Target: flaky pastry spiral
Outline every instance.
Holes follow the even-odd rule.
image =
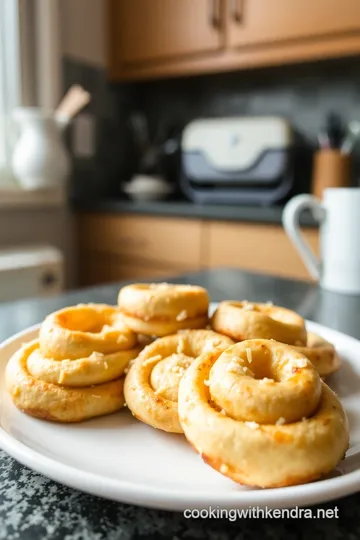
[[[164,283],[158,284],[135,284],[124,287],[120,290],[118,297],[118,306],[123,315],[125,324],[135,332],[146,335],[157,336],[165,336],[176,332],[181,329],[193,329],[204,328],[208,322],[209,297],[207,291],[201,287],[189,285],[180,285]]]
[[[128,407],[136,418],[156,428],[169,432],[179,433],[183,431],[179,422],[177,409],[178,391],[179,382],[183,374],[197,356],[207,350],[223,350],[233,343],[231,339],[209,330],[185,330],[173,335],[164,337],[157,340],[143,350],[131,366],[126,377],[124,390],[126,402]]]
[[[123,391],[124,377],[108,382],[87,387],[78,387],[72,388],[50,383],[34,378],[29,372],[27,365],[28,360],[31,355],[39,351],[39,341],[35,340],[21,347],[10,359],[6,368],[6,386],[16,406],[24,412],[30,415],[47,420],[61,422],[77,422],[116,411],[124,405],[124,396]]]
[[[129,362],[136,357],[142,348],[137,342],[137,336],[126,327],[117,308],[105,305],[88,304],[65,308],[48,316],[40,328],[39,339],[21,348],[9,361],[6,371],[6,384],[16,406],[28,414],[46,419],[64,422],[75,422],[92,417],[110,413],[122,407],[124,403],[123,389],[125,373]]]
[[[41,343],[41,349],[44,354],[55,359],[75,359],[90,356],[94,351],[105,354],[109,354],[134,347],[137,343],[137,335],[127,327],[118,309],[112,306],[101,304],[78,304],[80,305],[65,308],[48,315],[41,326],[39,338]]]
[[[39,380],[53,384],[64,385],[70,387],[84,387],[96,384],[99,384],[113,380],[123,375],[130,361],[136,357],[142,348],[135,347],[110,354],[105,354],[94,351],[90,356],[84,358],[56,360],[43,354],[40,347],[34,350],[29,356],[27,360],[27,368],[30,375]]]
[[[321,379],[310,361],[292,347],[270,340],[254,339],[235,344],[223,352],[219,351],[203,354],[190,365],[180,382],[178,407],[180,423],[188,440],[208,464],[225,475],[242,484],[264,487],[279,487],[310,482],[330,472],[344,456],[349,444],[349,431],[346,415],[337,397]]]
[[[296,349],[310,360],[318,372],[320,377],[324,378],[339,370],[341,363],[341,359],[337,353],[335,347],[329,342],[317,334],[312,332],[307,332],[307,341],[306,346],[295,347]]]
[[[258,338],[267,339],[273,339],[280,342],[291,345],[297,345],[301,346],[306,344],[306,332],[305,323],[302,317],[293,311],[288,309],[270,304],[232,301],[223,301],[219,305],[212,318],[211,323],[214,330],[230,337],[236,341]]]

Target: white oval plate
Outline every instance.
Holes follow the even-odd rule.
[[[54,480],[74,488],[121,502],[156,508],[182,511],[186,509],[214,507],[227,508],[245,508],[252,506],[278,508],[308,505],[327,501],[356,492],[360,487],[360,341],[309,321],[307,327],[335,344],[344,361],[342,369],[328,380],[329,385],[337,392],[348,414],[351,433],[351,444],[346,458],[327,479],[305,485],[274,489],[252,489],[238,485],[207,466],[188,444],[183,436],[168,434],[154,429],[134,419],[128,410],[78,424],[66,425],[47,422],[27,416],[16,409],[6,391],[4,384],[4,369],[9,358],[21,344],[35,338],[38,332],[38,325],[14,336],[0,346],[0,447],[21,463]]]

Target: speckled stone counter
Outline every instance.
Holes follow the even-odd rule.
[[[250,519],[231,522],[224,520],[185,519],[181,513],[158,511],[117,503],[82,493],[55,483],[21,465],[0,450],[0,540],[134,540],[138,539],[161,540],[209,540],[282,539],[291,540],[299,538],[354,540],[360,538],[360,493],[320,506],[324,508],[338,507],[339,519],[316,519],[308,520]],[[215,270],[176,278],[169,277],[169,281],[198,284],[207,287],[213,300],[246,298],[254,301],[269,300],[296,310],[305,317],[360,338],[360,297],[349,297],[325,292],[310,284],[231,270]],[[114,303],[119,285],[115,285],[74,292],[55,299],[32,300],[0,305],[0,340],[41,321],[47,313],[70,304],[88,301]]]

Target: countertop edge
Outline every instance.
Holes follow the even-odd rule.
[[[186,201],[151,201],[137,202],[104,198],[96,200],[71,200],[70,204],[73,211],[81,213],[101,213],[145,215],[180,218],[201,219],[208,221],[243,222],[262,224],[268,224],[281,225],[283,206],[275,206],[271,207],[261,206],[248,206],[202,205],[193,203]],[[310,213],[304,212],[300,221],[300,226],[308,228],[317,228],[318,224],[312,217]]]

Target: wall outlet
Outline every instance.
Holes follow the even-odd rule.
[[[72,148],[74,156],[78,158],[92,158],[95,154],[96,141],[95,140],[95,123],[96,121],[94,115],[87,113],[77,115],[73,122],[72,135]]]

